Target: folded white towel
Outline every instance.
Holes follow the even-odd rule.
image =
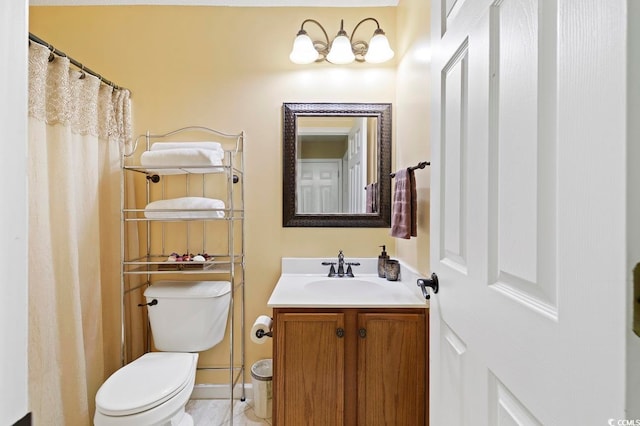
[[[223,210],[226,206],[222,200],[200,197],[181,197],[172,199],[154,201],[147,205],[144,212],[145,217],[151,219],[199,219],[222,218],[226,215]]]
[[[199,167],[206,166],[217,166],[222,165],[222,161],[224,157],[224,152],[206,149],[185,148],[181,149],[171,149],[143,152],[140,159],[142,167],[154,168],[152,167],[165,168]],[[157,174],[173,174],[177,172],[168,170],[168,171],[157,170]],[[200,170],[201,174],[211,172],[211,170]],[[193,173],[198,173],[197,169],[189,171]]]
[[[221,144],[217,142],[205,141],[200,142],[157,142],[152,144],[150,150],[152,151],[172,149],[182,149],[186,148],[205,149],[223,152],[223,148]]]

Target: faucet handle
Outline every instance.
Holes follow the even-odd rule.
[[[353,270],[352,272],[352,267],[350,263],[346,264],[348,265],[346,275],[348,277],[354,277]]]
[[[330,267],[330,270],[328,276],[331,277],[335,277],[337,274],[334,265],[334,263],[332,263]]]
[[[352,265],[354,266],[358,266],[361,264],[358,262],[347,262],[347,269],[346,276],[349,277],[354,277],[354,275],[352,269]]]
[[[325,261],[321,263],[323,266],[327,266],[330,265],[330,270],[328,276],[329,277],[335,277],[337,274],[334,265],[337,263],[335,262],[327,262]]]

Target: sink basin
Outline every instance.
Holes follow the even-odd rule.
[[[282,273],[267,303],[268,307],[284,308],[288,307],[303,308],[358,308],[381,307],[425,307],[425,301],[416,285],[413,273],[408,270],[404,273],[402,281],[388,281],[377,276],[377,258],[357,258],[349,259],[361,264],[354,269],[355,277],[327,277],[328,269],[322,262],[328,260],[323,258],[282,258]]]
[[[310,291],[331,292],[342,292],[346,291],[353,292],[365,292],[380,291],[384,288],[379,284],[375,282],[362,280],[353,278],[328,278],[309,282],[304,285],[305,289]]]
[[[324,278],[305,283],[299,287],[303,292],[311,300],[330,302],[337,302],[347,300],[371,303],[377,301],[386,299],[393,295],[391,289],[377,282],[351,278]]]

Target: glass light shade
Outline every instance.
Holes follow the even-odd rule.
[[[347,64],[352,62],[355,60],[355,56],[352,50],[351,44],[349,38],[343,35],[338,35],[333,41],[328,55],[327,56],[328,61],[334,64]]]
[[[379,33],[374,35],[370,41],[368,50],[364,57],[366,62],[373,63],[380,63],[385,62],[393,58],[394,52],[390,47],[388,40],[383,33]]]
[[[304,34],[300,34],[295,38],[292,50],[289,57],[292,62],[298,64],[309,64],[317,60],[319,55],[317,50],[314,48],[313,43],[310,37],[305,33]]]

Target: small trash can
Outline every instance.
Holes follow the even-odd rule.
[[[251,370],[254,405],[254,411],[256,415],[261,418],[270,418],[272,411],[272,359],[264,359],[256,362],[252,365]]]

